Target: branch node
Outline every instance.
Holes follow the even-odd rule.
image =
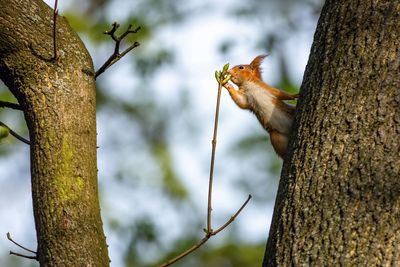
[[[114,22],[113,24],[112,22],[112,26],[111,30],[108,31],[104,31],[104,34],[109,35],[110,35],[114,40],[118,38],[115,35],[116,30],[118,29],[120,25],[118,23]]]

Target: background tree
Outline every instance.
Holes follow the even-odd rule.
[[[302,88],[292,142],[292,152],[288,156],[283,168],[275,210],[263,266],[287,266],[291,265],[324,266],[376,266],[395,265],[400,261],[398,252],[400,241],[399,230],[400,156],[399,129],[400,85],[399,73],[400,69],[400,3],[396,1],[357,2],[351,1],[326,1],[318,25]]]
[[[32,195],[38,245],[36,256],[41,266],[108,266],[108,254],[100,216],[97,181],[96,148],[95,83],[92,60],[85,47],[75,33],[63,19],[59,19],[57,32],[58,58],[54,58],[53,43],[53,11],[42,1],[10,1],[1,1],[0,10],[0,77],[20,103],[28,126],[30,139]]]

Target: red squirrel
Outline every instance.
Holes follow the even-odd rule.
[[[262,80],[260,64],[267,55],[259,55],[248,65],[238,65],[226,71],[231,76],[230,80],[238,86],[238,90],[228,83],[224,84],[234,102],[242,109],[247,109],[254,113],[263,127],[269,132],[272,145],[276,153],[283,159],[286,152],[292,122],[294,114],[295,107],[282,101],[283,100],[292,100],[297,98],[298,94],[293,95],[286,93],[267,84]]]

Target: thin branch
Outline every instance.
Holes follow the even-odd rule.
[[[13,255],[25,258],[30,259],[38,260],[37,256],[30,256],[18,253],[11,251],[8,253],[11,255]]]
[[[9,232],[5,235],[7,235],[7,239],[17,246],[31,253],[36,254],[38,253],[25,247],[21,245],[12,239],[11,234]]]
[[[179,255],[165,263],[164,263],[158,267],[166,267],[171,265],[188,255],[199,248],[208,241],[211,237],[216,235],[220,232],[222,231],[233,222],[240,213],[248,203],[252,197],[253,196],[249,195],[248,198],[242,205],[234,215],[223,225],[215,231],[206,232],[208,231],[206,229],[205,231],[206,233],[204,238],[199,241],[199,242],[188,249]]]
[[[21,136],[15,132],[9,127],[7,125],[0,121],[0,126],[2,126],[8,129],[10,134],[13,136],[17,139],[28,145],[30,145],[30,141]]]
[[[252,197],[250,194],[247,199],[237,211],[227,222],[215,231],[212,232],[212,235],[215,235],[222,231],[228,226],[232,223],[245,207],[251,199]]]
[[[200,247],[205,243],[208,241],[211,236],[212,235],[207,235],[196,244],[179,255],[172,259],[167,262],[166,262],[159,266],[160,267],[166,267],[171,265],[178,261],[184,257],[188,255],[199,248]]]
[[[55,0],[55,4],[53,12],[53,56],[52,60],[56,61],[58,60],[57,47],[57,35],[56,37],[57,31],[57,23],[58,7],[57,9],[58,4],[58,0]]]
[[[132,50],[140,45],[140,43],[136,41],[122,52],[121,54],[120,51],[120,44],[123,39],[130,34],[134,34],[138,32],[141,28],[139,25],[136,29],[131,29],[133,25],[128,25],[128,27],[126,31],[119,36],[116,35],[116,31],[119,27],[120,25],[115,22],[112,25],[112,26],[111,30],[103,32],[105,33],[103,34],[109,35],[115,42],[115,46],[113,54],[109,57],[105,63],[97,70],[95,74],[95,78],[96,78],[124,56]]]
[[[0,108],[9,108],[17,110],[22,110],[22,108],[19,104],[15,103],[8,102],[6,101],[1,101],[0,99]]]
[[[183,258],[199,248],[209,240],[213,236],[224,230],[228,226],[232,223],[241,212],[248,203],[253,196],[249,195],[248,198],[230,219],[224,224],[215,231],[213,230],[211,225],[212,197],[213,178],[214,172],[215,153],[216,149],[218,123],[220,103],[221,94],[222,86],[230,79],[230,75],[226,75],[229,64],[226,64],[224,67],[222,72],[216,71],[216,78],[219,84],[218,89],[216,108],[215,116],[214,129],[212,143],[212,148],[210,168],[210,172],[208,194],[207,217],[207,227],[208,228],[204,229],[205,234],[204,238],[197,243],[174,258],[159,266],[161,267],[165,267],[169,266]]]
[[[217,134],[218,126],[219,114],[220,102],[222,87],[222,82],[219,82],[218,89],[216,107],[216,109],[214,121],[214,127],[212,143],[212,149],[211,156],[210,169],[209,182],[208,195],[207,216],[207,232],[211,232],[212,230],[211,223],[212,201],[212,196],[214,168],[215,156],[217,140]]]

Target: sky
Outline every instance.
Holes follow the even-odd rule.
[[[176,131],[169,137],[174,161],[181,164],[177,164],[177,170],[195,200],[194,205],[203,211],[205,219],[207,201],[208,171],[217,85],[214,76],[214,72],[228,62],[232,65],[249,63],[256,55],[270,53],[263,65],[264,70],[263,79],[272,85],[277,82],[277,58],[272,51],[255,50],[246,44],[256,41],[258,32],[257,27],[251,27],[244,21],[227,16],[224,7],[236,2],[235,0],[223,0],[212,10],[193,15],[188,21],[181,25],[170,25],[154,33],[155,37],[150,43],[141,44],[142,53],[151,53],[153,47],[160,43],[177,51],[175,68],[162,68],[152,81],[161,102],[173,102],[177,89],[184,78],[192,106],[196,113],[195,118],[199,136],[192,142],[182,142],[189,133],[181,127],[180,120],[188,119],[183,114],[176,114]],[[140,193],[133,195],[129,187],[115,181],[113,175],[120,169],[128,170],[142,161],[144,162],[151,156],[143,153],[137,158],[133,158],[134,151],[143,150],[143,144],[135,142],[135,127],[128,118],[121,117],[115,118],[111,109],[98,113],[98,159],[103,221],[124,217],[127,221],[144,212],[151,217],[163,213],[162,228],[167,229],[164,240],[172,240],[183,233],[178,228],[172,228],[180,211],[167,206],[162,198],[149,200],[154,195],[159,194],[156,186],[149,188],[144,181],[147,175],[156,175],[160,171],[155,168],[144,169],[142,174],[132,177],[132,183],[141,188]],[[11,232],[15,240],[35,250],[36,243],[31,200],[29,170],[29,149],[24,145],[7,140],[0,145],[14,147],[10,156],[0,158],[0,188],[9,194],[0,194],[0,236],[0,266],[4,266],[1,261],[10,249],[18,251],[5,237],[5,233]],[[228,176],[233,166],[225,166],[231,162],[223,159],[230,157],[230,146],[249,131],[264,133],[253,115],[238,108],[230,98],[226,91],[222,95],[216,165],[216,179],[213,192],[215,221],[217,225],[225,222],[245,200],[250,192],[238,190]],[[251,242],[266,240],[273,209],[273,201],[266,203],[249,205],[234,223],[236,232],[244,239]],[[287,39],[280,46],[292,60],[289,70],[292,77],[299,87],[307,61],[316,24],[314,20],[309,18],[308,27]],[[140,87],[140,80],[132,74],[132,67],[127,59],[123,59],[102,75],[100,81],[111,90],[114,98],[123,100],[135,97],[131,87]],[[124,244],[120,240],[121,236],[115,233],[105,223],[105,230],[110,248],[111,266],[123,266],[121,254]],[[116,21],[121,20],[134,8],[130,1],[115,1],[116,8],[110,8],[109,17]],[[83,36],[85,42],[97,66],[101,65],[110,53],[110,46],[95,47]],[[228,36],[237,43],[233,51],[224,56],[219,53],[217,45]],[[187,8],[191,10],[203,5],[205,1],[190,1]],[[59,1],[60,14],[69,7],[68,1]],[[227,233],[221,233],[213,242],[219,243]],[[18,120],[8,117],[0,118],[12,124]],[[277,182],[268,182],[273,187],[277,188]],[[242,165],[246,168],[251,168],[248,163]],[[276,156],[268,153],[267,158]],[[268,27],[274,28],[274,21]],[[45,1],[51,6],[53,1]]]

